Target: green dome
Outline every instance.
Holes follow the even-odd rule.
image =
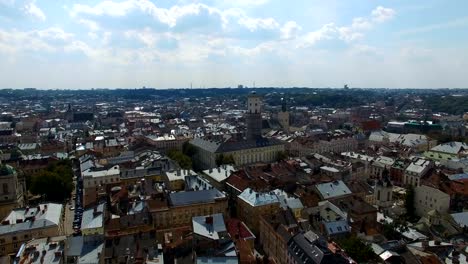
[[[8,165],[0,165],[0,176],[10,175],[15,173],[16,172],[14,168]]]

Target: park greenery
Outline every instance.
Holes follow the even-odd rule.
[[[168,153],[168,157],[173,160],[177,162],[182,169],[192,169],[192,161],[191,157],[190,157],[182,152],[182,151],[173,149],[175,150],[170,150]]]
[[[417,215],[415,213],[415,209],[416,211],[414,204],[415,195],[413,186],[409,185],[407,188],[406,194],[405,197],[405,202],[406,216],[406,220],[412,222],[416,222],[418,219]]]
[[[29,184],[27,184],[31,193],[35,195],[39,195],[43,196],[44,200],[54,202],[62,202],[69,197],[73,189],[73,174],[72,165],[70,160],[62,160],[55,162],[51,163],[47,168],[39,170],[39,171],[31,175],[27,175]]]
[[[225,165],[230,164],[235,164],[234,159],[232,155],[227,155],[221,154],[216,157],[216,162],[217,166]]]
[[[341,239],[337,242],[341,247],[347,254],[350,257],[358,263],[374,263],[377,257],[371,247],[367,244],[363,242],[359,238],[354,235]]]

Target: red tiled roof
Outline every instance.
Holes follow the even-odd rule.
[[[232,238],[236,238],[237,237],[240,239],[248,239],[255,238],[254,234],[250,231],[244,223],[238,219],[232,218],[226,221],[226,223],[227,229]]]
[[[249,186],[248,180],[245,178],[243,178],[239,173],[241,172],[237,172],[232,174],[231,175],[226,181],[227,183],[241,191],[241,192],[248,188]]]

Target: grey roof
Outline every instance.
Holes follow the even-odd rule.
[[[105,208],[105,204],[103,203],[96,206],[96,212],[94,208],[88,209],[83,212],[81,228],[84,229],[90,229],[103,227],[103,213]]]
[[[296,263],[321,263],[324,256],[324,252],[318,247],[314,244],[315,240],[311,242],[307,237],[309,232],[316,236],[312,231],[308,231],[306,234],[300,233],[293,237],[290,242],[288,246],[288,250],[293,257],[296,261]],[[314,237],[313,235],[309,237]]]
[[[36,229],[60,225],[61,217],[63,206],[60,204],[49,203],[39,205],[39,211],[37,207],[27,208],[15,209],[3,220],[9,222],[9,224],[1,225],[0,228],[0,235],[8,234],[11,233],[20,232],[31,229]],[[22,221],[21,223],[17,223],[18,221]],[[46,204],[47,210],[45,207]]]
[[[257,192],[249,188],[246,188],[238,197],[249,204],[253,206],[261,206],[274,203],[278,203],[280,201],[279,200],[277,196],[274,192]]]
[[[37,239],[33,239],[26,243],[21,246],[16,256],[14,264],[24,263],[33,264],[48,263],[52,264],[55,263],[57,264],[62,263],[62,259],[55,254],[62,254],[64,247],[64,240],[67,238],[64,236],[57,237],[43,238]]]
[[[227,231],[224,221],[223,215],[219,213],[220,214],[216,214],[204,216],[197,216],[192,218],[192,222],[193,230],[194,234],[200,235],[210,239],[217,240],[223,237]],[[206,220],[211,218],[211,222]]]
[[[195,264],[235,264],[239,263],[237,257],[197,257]]]
[[[333,198],[338,197],[345,195],[351,194],[352,193],[350,190],[342,180],[338,180],[340,181],[337,181],[326,183],[319,184],[315,185],[320,195],[325,199]]]
[[[239,150],[266,147],[276,145],[283,145],[282,141],[276,139],[260,138],[256,140],[247,140],[231,141],[223,142],[201,139],[203,138],[195,138],[190,141],[191,144],[212,153],[219,153],[230,152]]]
[[[218,153],[229,152],[240,150],[258,148],[267,147],[277,145],[283,145],[283,142],[279,140],[273,138],[267,139],[269,138],[259,138],[255,140],[247,140],[233,141],[225,142],[221,144],[217,151]]]
[[[288,245],[288,252],[290,256],[294,259],[295,263],[304,263],[311,264],[309,263],[324,264],[340,264],[351,263],[347,260],[341,255],[337,254],[333,254],[328,248],[328,244],[325,239],[321,238],[312,231],[309,231],[305,233],[299,233],[289,240]]]
[[[447,143],[441,144],[436,146],[431,149],[431,151],[435,151],[445,153],[453,154],[457,154],[461,151],[466,150],[468,150],[468,144],[467,144],[463,142],[449,142]]]
[[[193,204],[206,203],[213,203],[216,199],[225,198],[226,196],[215,188],[208,190],[193,191],[181,192],[170,193],[169,198],[173,206],[184,206]]]
[[[344,219],[344,220],[335,221],[325,222],[323,223],[326,231],[328,235],[333,235],[345,233],[349,233],[351,230],[351,228],[349,226],[348,221]]]
[[[78,257],[77,264],[87,264],[98,263],[98,255],[103,252],[104,243],[102,238],[98,236],[80,236],[72,237],[74,236],[67,238],[66,244],[65,253],[67,257]]]
[[[216,152],[219,147],[221,143],[216,141],[201,139],[203,138],[195,138],[189,142],[195,146],[205,150],[212,153]]]
[[[468,227],[468,212],[462,212],[458,213],[455,213],[451,214],[451,215],[456,222],[462,227]]]
[[[450,175],[447,177],[451,180],[467,180],[468,178],[468,173],[461,173],[463,174],[458,174]]]

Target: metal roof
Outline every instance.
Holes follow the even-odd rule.
[[[193,204],[208,203],[213,203],[217,199],[225,198],[226,196],[221,192],[214,188],[213,189],[207,190],[194,191],[180,192],[170,193],[169,198],[173,206],[184,206]]]

